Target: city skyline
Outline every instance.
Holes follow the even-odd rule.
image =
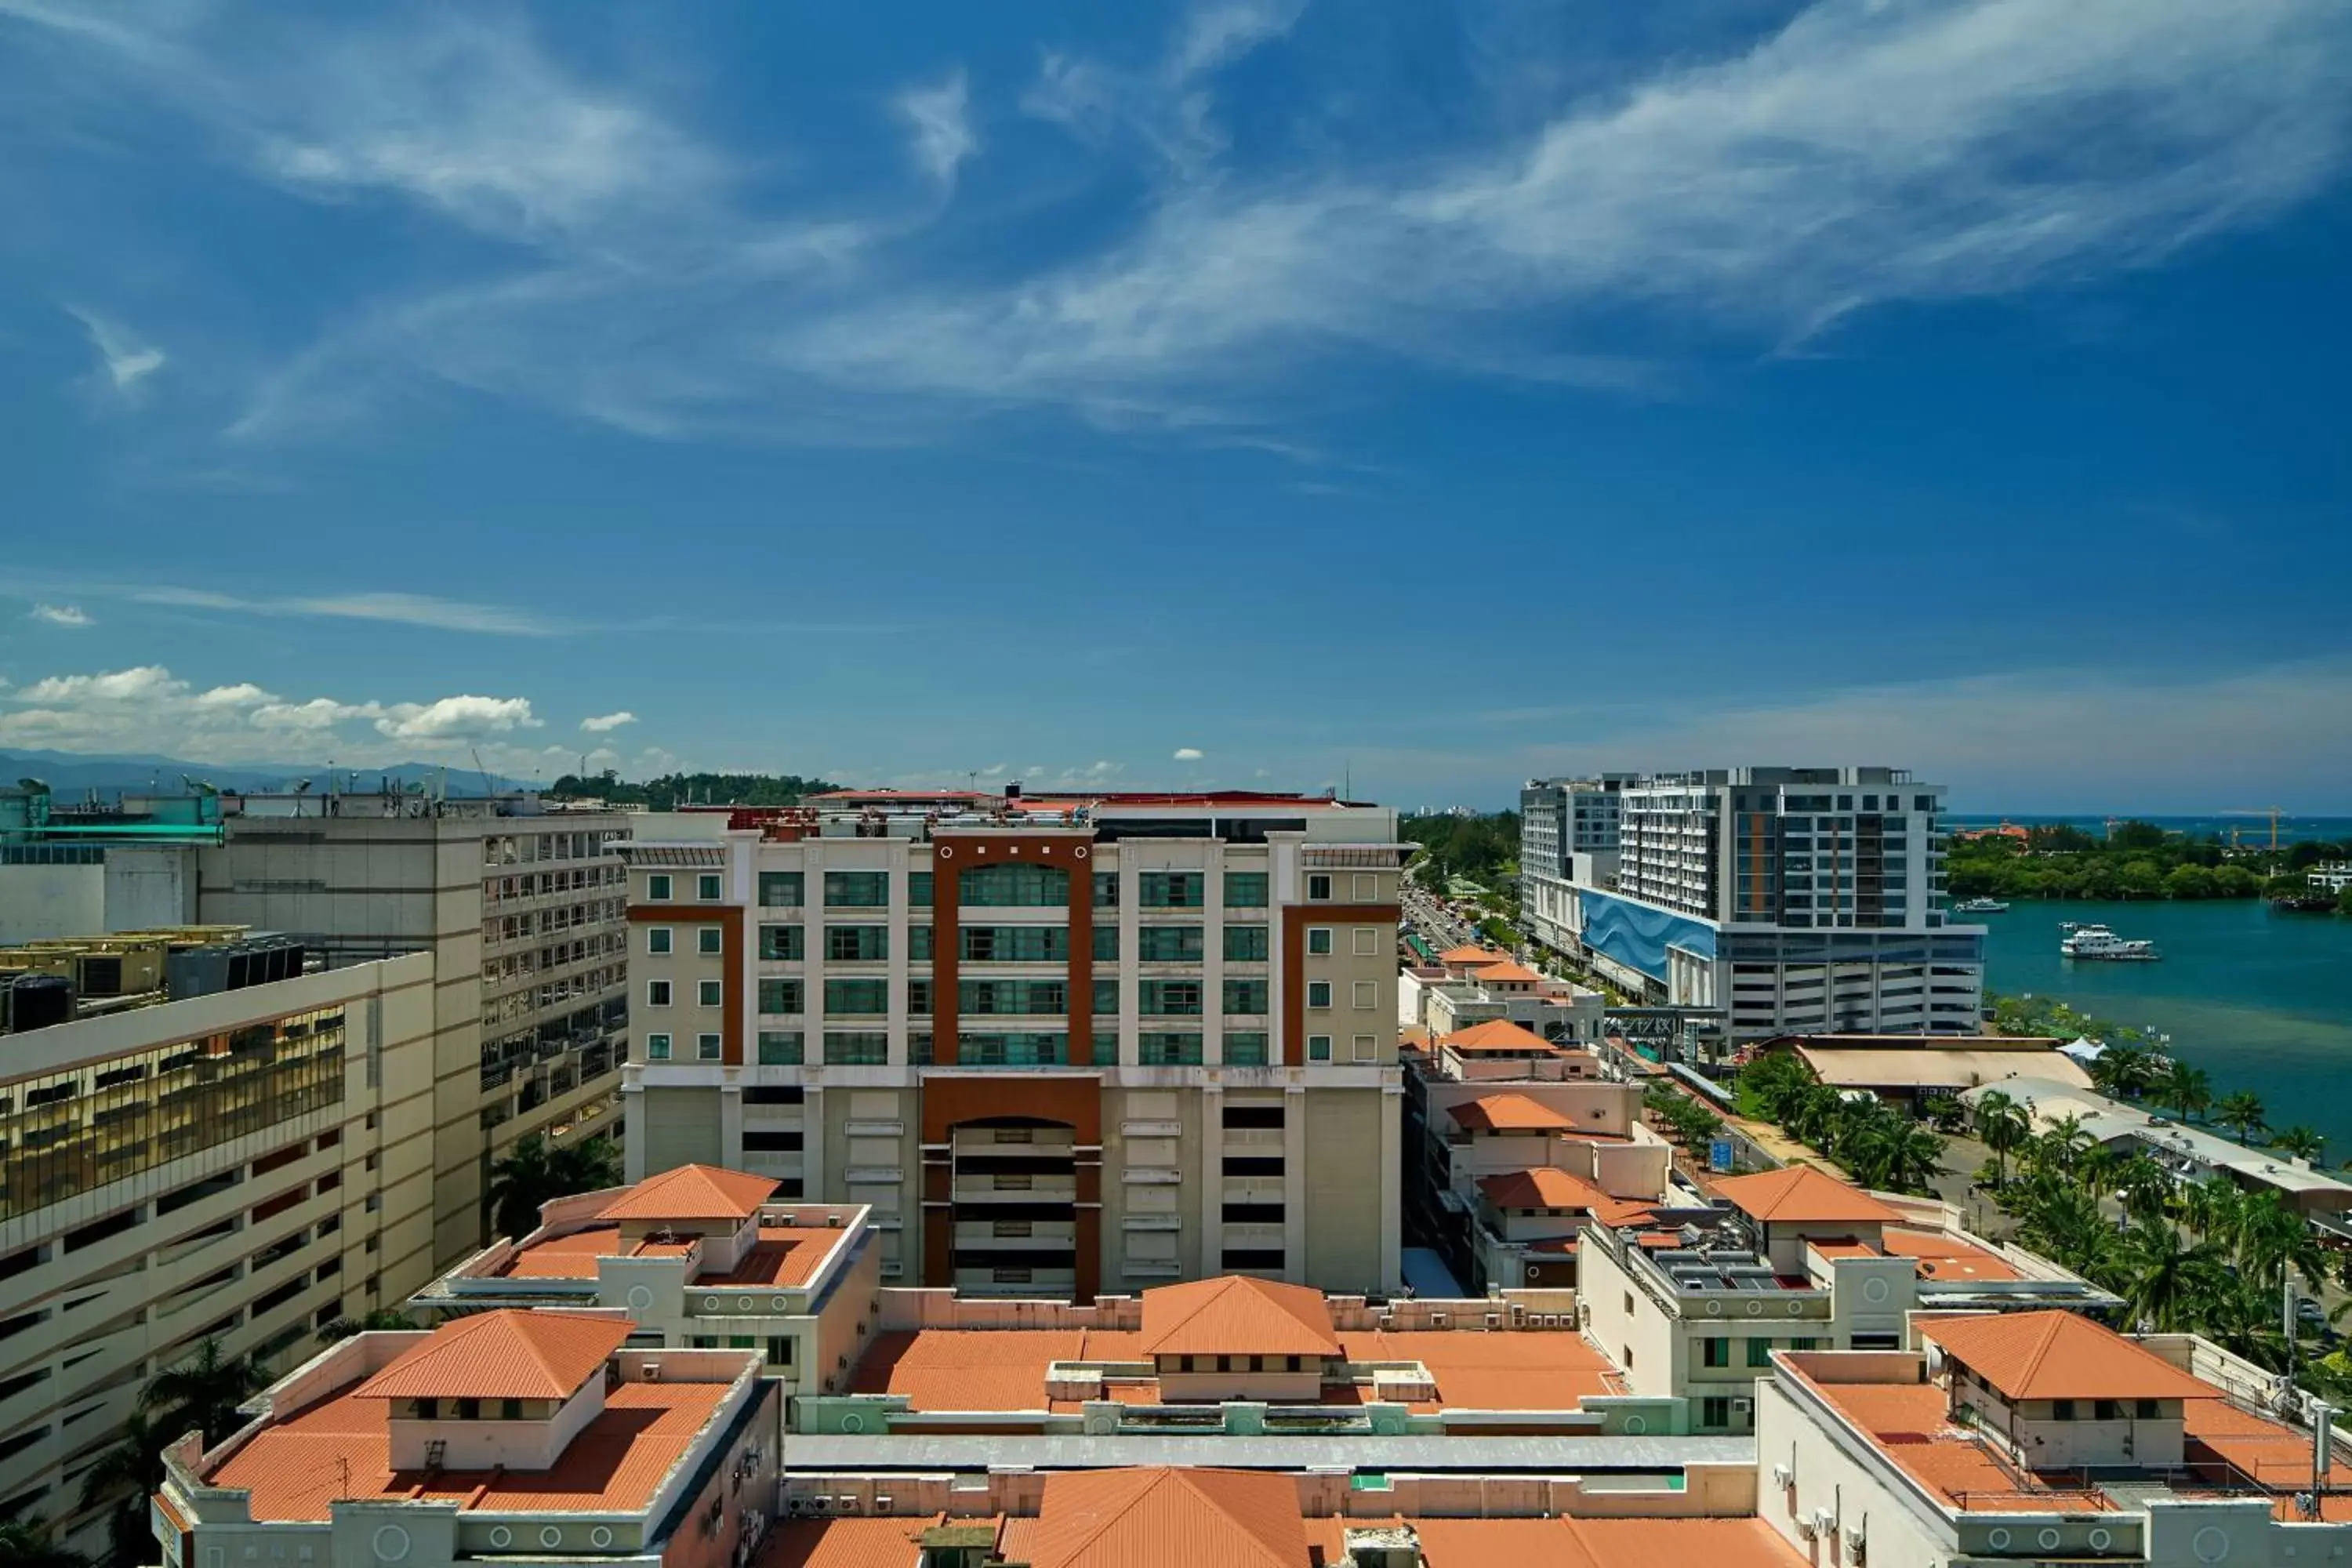
[[[1606,18],[1486,5],[1440,17],[1267,2],[928,16],[919,27],[791,12],[375,11],[320,22],[222,5],[110,14],[0,0],[0,128],[13,231],[0,249],[0,395],[14,432],[12,568],[0,585],[0,752],[156,752],[202,763],[485,763],[523,780],[578,767],[795,772],[845,782],[1354,790],[1391,803],[1507,805],[1526,777],[1731,763],[1895,762],[1949,784],[1954,811],[2347,812],[2352,649],[2339,605],[2352,552],[2327,369],[2352,342],[2333,279],[2345,249],[2352,19],[2321,2],[1664,5]]]

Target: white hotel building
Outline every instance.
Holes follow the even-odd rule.
[[[881,1240],[883,1280],[1013,1295],[1094,1295],[1238,1270],[1346,1291],[1391,1291],[1400,1280],[1396,927],[1402,846],[1388,809],[1317,797],[1268,795],[1024,796],[844,792],[791,809],[677,814],[638,820],[627,859],[634,1042],[624,1080],[631,1180],[693,1162],[777,1177],[782,1199],[867,1205]]]
[[[1733,1042],[1787,1033],[1967,1033],[1978,1026],[1982,997],[1982,928],[1950,923],[1946,909],[1941,785],[1920,784],[1901,768],[1850,767],[1747,767],[1646,775],[1622,787],[1613,882],[1545,878],[1523,894],[1534,934],[1654,1005],[1718,1012]]]

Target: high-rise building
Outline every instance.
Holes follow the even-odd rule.
[[[205,1340],[277,1368],[305,1359],[326,1322],[399,1303],[433,1275],[431,1108],[435,1034],[433,957],[420,953],[307,973],[299,946],[237,941],[238,932],[146,932],[0,953],[0,1514],[52,1518],[77,1550],[103,1551],[110,1499],[85,1509],[80,1491],[156,1374],[189,1358]]]
[[[1390,810],[1321,797],[1255,794],[1021,796],[842,795],[792,809],[641,818],[627,858],[634,1048],[625,1076],[631,1179],[694,1162],[776,1175],[784,1197],[871,1206],[887,1280],[1008,1294],[1079,1297],[1232,1270],[1355,1290],[1393,1289],[1400,1271],[1396,949],[1401,846]]]
[[[1947,922],[1941,786],[1918,783],[1901,768],[1852,766],[1745,768],[1647,775],[1621,787],[1614,877],[1576,875],[1530,890],[1532,932],[1652,1005],[1717,1015],[1732,1041],[1797,1032],[1936,1033],[1973,1031],[1981,1014],[1982,930]]]
[[[620,813],[548,811],[530,795],[444,798],[390,792],[223,795],[224,846],[201,851],[200,916],[294,934],[340,961],[423,949],[436,955],[436,1030],[433,1125],[436,1263],[448,1264],[488,1241],[484,1199],[492,1163],[521,1138],[537,1132],[556,1142],[618,1131],[616,1094],[627,997],[623,874],[614,848],[632,818]]]

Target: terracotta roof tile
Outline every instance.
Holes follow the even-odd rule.
[[[750,1284],[791,1287],[807,1284],[846,1232],[830,1227],[778,1226],[760,1226],[756,1242],[728,1274],[704,1277],[700,1283]]]
[[[772,1530],[756,1561],[760,1568],[915,1568],[920,1552],[919,1537],[937,1521],[937,1516],[786,1521]]]
[[[1586,1397],[1626,1393],[1608,1361],[1579,1334],[1566,1331],[1447,1330],[1347,1332],[1339,1337],[1352,1362],[1412,1361],[1422,1363],[1434,1379],[1440,1407],[1489,1410],[1559,1410],[1578,1408]]]
[[[1769,1223],[1897,1223],[1903,1216],[1895,1210],[1863,1190],[1805,1164],[1723,1179],[1714,1183],[1714,1191],[1754,1218]]]
[[[353,1391],[353,1397],[366,1399],[451,1398],[566,1399],[597,1373],[635,1329],[625,1317],[594,1316],[572,1311],[499,1310],[449,1321]]]
[[[1481,1178],[1477,1184],[1482,1194],[1499,1209],[1581,1209],[1589,1211],[1601,1223],[1613,1226],[1633,1224],[1650,1215],[1656,1205],[1652,1203],[1616,1197],[1570,1173],[1551,1167],[1540,1167],[1526,1171],[1507,1173]]]
[[[916,1411],[1041,1411],[1046,1409],[1045,1373],[1052,1362],[1076,1359],[1087,1331],[1021,1330],[979,1331],[932,1330],[913,1331],[893,1331],[876,1334],[852,1372],[850,1389],[853,1393],[905,1394]]]
[[[597,1225],[519,1247],[497,1270],[499,1277],[523,1279],[595,1279],[599,1257],[620,1256],[624,1250],[617,1226]]]
[[[2016,1268],[1988,1249],[1944,1233],[1889,1226],[1882,1232],[1883,1249],[1887,1255],[1909,1257],[1917,1261],[1920,1275],[1937,1280],[2011,1281],[2024,1278]]]
[[[1919,1324],[1922,1337],[1942,1346],[1948,1357],[1968,1366],[2009,1400],[2168,1398],[2193,1400],[2220,1397],[2221,1391],[2168,1363],[2142,1346],[2074,1312],[2055,1310],[1927,1320]]]
[[[608,1221],[742,1220],[754,1215],[780,1184],[775,1179],[700,1164],[686,1164],[641,1181],[604,1209],[600,1217]]]
[[[1515,962],[1507,961],[1475,969],[1473,977],[1479,981],[1494,984],[1533,984],[1540,981],[1542,976]]]
[[[1038,1519],[1026,1542],[1033,1568],[1157,1568],[1171,1560],[1171,1544],[1181,1542],[1181,1560],[1202,1568],[1312,1568],[1296,1481],[1284,1475],[1206,1468],[1141,1468],[1055,1473],[1045,1479]]]
[[[1572,1131],[1577,1124],[1563,1113],[1522,1093],[1504,1092],[1481,1096],[1449,1106],[1447,1113],[1457,1125],[1470,1131]]]
[[[1445,950],[1438,954],[1439,961],[1444,964],[1487,966],[1510,961],[1510,955],[1503,951],[1474,945],[1465,945]]]
[[[1957,1509],[1972,1511],[2042,1511],[2076,1514],[2112,1511],[2115,1505],[2100,1492],[2039,1485],[1997,1460],[1975,1432],[1951,1423],[1948,1395],[1941,1386],[1927,1383],[1868,1384],[1816,1381],[1805,1378],[1821,1396],[1874,1438],[1890,1460]],[[1804,1376],[1801,1355],[1791,1359],[1798,1376]]]
[[[1508,1019],[1491,1019],[1454,1032],[1444,1037],[1443,1043],[1446,1047],[1464,1052],[1494,1051],[1535,1051],[1554,1049],[1555,1044],[1520,1024]]]
[[[1310,1287],[1280,1283],[1246,1276],[1227,1276],[1145,1289],[1141,1301],[1142,1331],[1139,1349],[1144,1356],[1206,1353],[1336,1355],[1341,1352],[1322,1293]]]

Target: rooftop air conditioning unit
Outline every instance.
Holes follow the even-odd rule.
[[[642,1363],[644,1381],[654,1382],[659,1381],[661,1370],[661,1363],[655,1361],[649,1361]]]
[[[1835,1513],[1827,1508],[1815,1510],[1811,1517],[1812,1533],[1816,1536],[1827,1535],[1835,1531],[1837,1520]]]
[[[1735,1417],[1752,1415],[1754,1405],[1752,1398],[1735,1398],[1732,1402],[1731,1408]]]
[[[1443,1311],[1433,1311],[1430,1320],[1431,1327],[1438,1329],[1447,1328],[1448,1324],[1448,1316]]]
[[[1502,1321],[1501,1314],[1495,1312],[1489,1312],[1485,1315],[1485,1326],[1489,1330],[1500,1328]]]
[[[1866,1562],[1867,1539],[1864,1531],[1859,1525],[1847,1529],[1845,1534],[1846,1552],[1852,1562],[1858,1564]]]
[[[1773,1486],[1784,1489],[1790,1486],[1793,1480],[1793,1472],[1787,1463],[1777,1463],[1772,1466],[1770,1474]]]
[[[1795,1528],[1800,1538],[1810,1541],[1815,1539],[1818,1533],[1818,1529],[1813,1518],[1802,1517],[1797,1520]]]

